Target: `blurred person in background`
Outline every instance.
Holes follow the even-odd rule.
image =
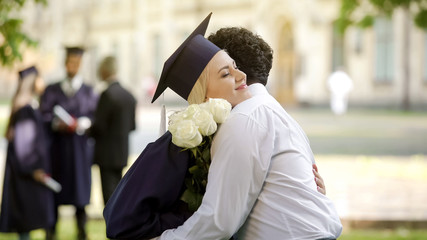
[[[99,165],[100,171],[104,204],[107,202],[122,177],[123,168],[127,165],[129,144],[129,133],[136,128],[135,117],[136,105],[136,101],[132,94],[122,87],[117,78],[117,62],[114,57],[108,56],[101,61],[99,68],[98,73],[102,81],[106,82],[108,86],[106,90],[102,92],[96,109],[94,121],[89,131],[89,135],[95,139],[94,162]]]
[[[6,132],[6,138],[8,141],[7,154],[0,218],[0,232],[18,232],[20,240],[30,239],[30,231],[36,229],[50,227],[54,221],[54,199],[53,192],[45,186],[46,181],[50,172],[50,166],[46,132],[44,126],[43,120],[38,108],[38,98],[43,90],[44,84],[42,79],[38,76],[38,72],[35,67],[31,67],[19,72],[19,81],[16,93],[13,97],[10,117]]]
[[[52,175],[62,186],[62,191],[55,195],[56,213],[56,220],[51,229],[51,233],[52,239],[55,239],[55,229],[58,218],[58,205],[74,205],[76,209],[76,218],[78,230],[78,239],[82,240],[87,238],[85,227],[86,226],[87,218],[85,207],[89,203],[91,190],[91,170],[93,154],[93,145],[88,136],[84,134],[91,124],[95,111],[98,99],[98,95],[94,91],[92,87],[84,83],[83,79],[78,73],[84,51],[81,47],[72,47],[66,49],[66,53],[65,66],[67,75],[65,79],[47,86],[41,98],[40,107],[44,120],[48,126],[51,144],[50,149],[52,165]]]
[[[348,96],[353,89],[353,82],[349,75],[345,72],[343,67],[339,67],[337,70],[330,75],[327,81],[327,85],[330,92],[331,92],[330,105],[332,112],[336,115],[342,115],[347,112],[348,104]]]

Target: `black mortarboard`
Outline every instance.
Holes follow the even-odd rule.
[[[38,75],[38,71],[35,66],[30,66],[32,67],[29,67],[20,71],[19,72],[19,79],[22,80],[27,76],[31,74],[33,74]]]
[[[73,54],[76,55],[83,55],[84,51],[84,49],[80,47],[66,47],[66,51],[67,55]]]
[[[160,96],[167,87],[171,89],[186,100],[199,76],[212,58],[220,49],[204,37],[212,12],[205,19],[165,62],[157,88],[153,98],[152,103]]]

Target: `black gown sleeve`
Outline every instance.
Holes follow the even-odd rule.
[[[130,168],[118,185],[115,191],[107,203],[103,213],[105,217],[107,237],[111,239],[149,239],[160,235],[164,230],[177,227],[183,224],[192,214],[188,211],[185,203],[179,199],[185,187],[184,181],[187,171],[190,158],[190,152],[174,145],[171,141],[172,136],[170,132],[166,132],[162,137],[147,146]]]

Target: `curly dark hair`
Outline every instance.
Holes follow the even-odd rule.
[[[258,83],[267,84],[269,73],[272,67],[273,53],[272,49],[261,37],[242,27],[228,27],[219,29],[216,33],[212,33],[208,38],[209,40],[220,48],[226,50],[229,55],[234,59],[237,65],[247,76],[247,84]]]

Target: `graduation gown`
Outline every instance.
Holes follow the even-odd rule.
[[[72,116],[76,118],[85,116],[93,119],[94,113],[97,105],[98,97],[90,86],[83,84],[72,97],[67,97],[61,88],[60,83],[55,83],[47,87],[41,98],[40,109],[43,115],[44,120],[48,126],[51,141],[50,150],[52,165],[52,177],[62,185],[62,191],[56,195],[56,201],[58,205],[67,204],[71,204],[78,207],[83,207],[89,203],[91,187],[91,170],[93,149],[93,145],[90,140],[86,135],[78,135],[75,133],[67,133],[52,131],[52,119],[54,118],[53,109],[55,105],[59,105],[67,111]]]
[[[105,217],[107,237],[113,239],[149,239],[160,235],[164,230],[180,226],[192,213],[187,210],[187,205],[179,199],[184,190],[185,186],[184,181],[190,161],[189,151],[185,151],[171,142],[172,136],[170,132],[166,132],[165,134],[153,143],[148,144],[120,182],[115,191],[107,203],[103,213]]]
[[[18,129],[17,124],[24,121],[33,121],[35,124],[35,140],[29,145],[24,147],[29,151],[25,158],[19,157],[23,154],[17,154],[15,148],[18,143],[16,138],[12,140],[8,143],[4,180],[3,192],[0,216],[0,232],[27,232],[34,229],[50,227],[54,221],[54,204],[53,193],[46,187],[34,180],[32,176],[32,172],[37,169],[44,169],[45,173],[50,173],[46,137],[43,122],[40,113],[32,108],[31,106],[27,105],[17,111],[12,119],[11,124],[17,133]]]

